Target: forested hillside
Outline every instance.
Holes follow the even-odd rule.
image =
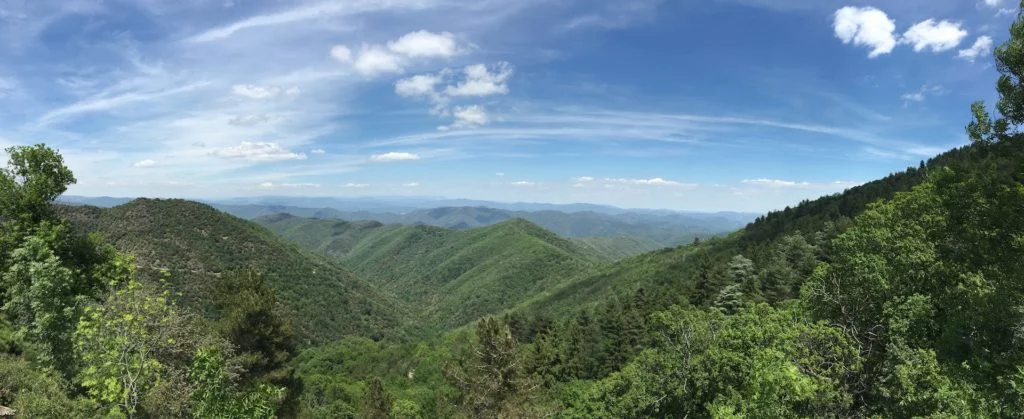
[[[87,206],[59,207],[58,213],[67,219],[79,231],[99,234],[120,251],[133,255],[142,275],[151,278],[163,270],[170,274],[168,280],[188,304],[206,312],[214,277],[242,269],[249,269],[260,273],[275,290],[282,305],[300,337],[317,342],[325,342],[350,334],[377,338],[396,335],[403,326],[404,314],[400,304],[330,261],[281,239],[258,225],[218,211],[204,204],[181,200],[140,199],[108,209]]]
[[[300,218],[282,214],[255,219],[283,237],[330,256],[386,292],[394,295],[406,302],[426,324],[443,328],[462,325],[483,315],[497,313],[537,294],[592,271],[600,258],[570,241],[559,237],[527,221],[516,219],[489,226],[461,231],[428,226],[384,225],[373,221],[352,222]]]

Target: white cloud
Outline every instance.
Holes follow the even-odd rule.
[[[405,161],[415,160],[419,160],[420,156],[416,154],[412,153],[404,152],[387,152],[387,153],[372,155],[369,160],[380,162]]]
[[[505,173],[501,172],[497,172],[496,171],[495,176],[502,177],[506,176],[505,175]]]
[[[957,47],[967,35],[967,31],[963,29],[960,23],[944,20],[937,22],[933,19],[928,19],[914,25],[906,31],[899,42],[912,45],[915,52],[919,52],[929,49],[935,53],[946,51]]]
[[[139,168],[143,168],[155,166],[158,163],[155,161],[150,159],[146,159],[137,162],[133,164],[133,167]]]
[[[337,45],[331,48],[330,54],[334,59],[340,62],[344,63],[348,63],[352,61],[352,53],[350,49],[346,46],[342,45]]]
[[[922,92],[915,92],[913,93],[908,93],[901,96],[901,99],[908,102],[920,102],[924,101],[925,97]]]
[[[365,76],[371,77],[384,74],[404,72],[404,65],[401,58],[397,55],[391,53],[379,45],[363,45],[361,50],[353,65],[356,71]]]
[[[417,10],[436,6],[439,2],[425,1],[322,1],[313,3],[306,3],[297,7],[273,13],[252,16],[227,25],[211,29],[186,39],[187,42],[200,43],[216,41],[228,38],[240,31],[272,26],[285,25],[311,20],[373,12],[389,9],[396,10],[406,9]]]
[[[302,153],[297,153],[290,151],[276,143],[268,142],[254,142],[244,141],[238,146],[230,147],[226,147],[213,151],[211,155],[222,158],[231,159],[238,159],[255,162],[262,162],[306,159],[306,155]]]
[[[936,85],[924,84],[918,91],[907,93],[902,95],[901,98],[905,103],[910,102],[924,102],[928,96],[940,95],[946,92],[941,85]]]
[[[1010,16],[1016,15],[1018,11],[1017,9],[1007,8],[1000,8],[997,12],[995,16],[995,17]]]
[[[697,186],[696,184],[677,182],[678,181],[667,180],[659,177],[647,179],[641,178],[637,179],[623,178],[606,178],[602,181],[609,183],[646,186],[658,186],[681,187],[693,187]]]
[[[775,179],[759,178],[761,179],[752,179],[744,180],[740,183],[746,184],[763,186],[776,187],[795,187],[808,186],[811,184],[807,182],[799,182]]]
[[[326,151],[324,149],[318,148],[317,149],[313,149],[309,152],[312,154],[317,155],[322,155],[326,154]]]
[[[413,58],[421,57],[426,58],[444,58],[451,57],[459,53],[459,49],[455,40],[454,35],[448,32],[434,33],[424,30],[411,32],[394,41],[388,42],[388,49],[397,54]]]
[[[857,7],[850,6],[842,8],[835,12],[833,25],[836,36],[846,44],[852,44],[856,46],[866,46],[872,49],[868,58],[874,58],[882,55],[891,53],[897,43],[894,33],[896,27],[895,21],[890,19],[886,13],[876,8],[870,7]]]
[[[236,95],[242,96],[254,99],[258,99],[271,98],[277,96],[280,92],[280,88],[271,86],[267,87],[255,85],[249,85],[237,84],[232,86],[232,93]]]
[[[257,185],[261,188],[266,189],[315,189],[320,187],[322,185],[315,183],[282,183],[264,182]]]
[[[581,177],[577,177],[571,178],[572,181],[577,182],[589,182],[595,180],[593,177],[587,176],[583,176]]]
[[[960,50],[958,54],[958,58],[967,60],[973,62],[979,57],[987,55],[992,52],[993,42],[991,37],[985,35],[978,37],[974,44],[969,48]]]
[[[350,182],[343,185],[342,186],[346,188],[365,188],[370,186],[369,184],[359,183],[354,183]]]
[[[509,90],[506,84],[507,79],[512,75],[512,68],[510,64],[506,62],[499,62],[492,73],[485,64],[477,64],[466,66],[463,71],[466,78],[459,84],[447,87],[445,91],[448,96],[486,96],[498,94],[506,94]]]
[[[477,128],[487,124],[489,122],[489,118],[485,108],[479,105],[469,105],[471,106],[456,107],[452,113],[455,119],[453,123],[449,125],[439,127],[440,130]]]
[[[416,182],[411,182],[403,184],[404,187],[412,188],[420,186],[420,183]]]
[[[433,98],[437,96],[435,87],[443,81],[443,76],[440,74],[422,74],[399,80],[395,83],[395,93],[400,96],[405,97],[429,97]]]
[[[1002,1],[1003,0],[983,0],[983,3],[987,6],[992,7],[996,7],[1000,5]]]
[[[536,186],[536,182],[526,181],[516,181],[509,183],[513,186],[523,187],[527,187]]]
[[[246,84],[237,84],[232,86],[232,93],[236,95],[246,97],[252,99],[265,99],[274,98],[282,94],[289,97],[294,97],[299,95],[301,91],[298,87],[294,86],[284,89],[277,86],[265,86]]]

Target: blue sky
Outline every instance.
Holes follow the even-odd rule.
[[[779,208],[875,179],[968,141],[963,131],[973,99],[993,100],[995,72],[990,50],[1003,41],[1017,10],[1011,0],[616,0],[334,0],[42,0],[0,0],[0,146],[45,142],[59,148],[80,181],[68,193],[84,195],[181,197],[197,198],[270,195],[345,196],[439,196],[507,201],[588,202],[630,207],[759,211]]]

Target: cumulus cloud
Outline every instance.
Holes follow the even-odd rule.
[[[582,176],[580,177],[575,177],[571,179],[572,181],[577,182],[587,182],[596,180],[592,177],[588,176]]]
[[[992,7],[996,7],[1000,5],[1002,1],[1003,0],[983,0],[983,3],[987,6]]]
[[[137,162],[133,164],[134,167],[139,168],[143,168],[155,166],[158,163],[155,161],[150,159],[146,159]]]
[[[978,37],[974,44],[970,48],[958,50],[958,58],[973,62],[978,58],[990,54],[993,46],[993,41],[991,37],[985,35]]]
[[[293,152],[273,142],[256,142],[242,141],[239,146],[229,147],[225,147],[211,152],[212,156],[228,159],[236,159],[254,162],[263,162],[307,159],[306,154]]]
[[[441,83],[444,79],[441,74],[421,74],[405,79],[401,79],[394,83],[394,93],[403,97],[429,97],[435,99],[439,99],[436,86]]]
[[[344,45],[333,46],[330,51],[330,55],[338,62],[351,65],[359,73],[368,77],[373,77],[386,74],[399,74],[404,72],[407,65],[415,60],[447,58],[460,54],[464,49],[459,46],[453,34],[447,32],[437,33],[422,30],[408,33],[384,45],[376,44],[363,44],[358,53],[354,53],[350,48]]]
[[[369,159],[376,162],[408,161],[411,160],[419,160],[420,156],[416,154],[412,153],[404,152],[387,152],[387,153],[372,155]]]
[[[856,46],[865,46],[872,49],[868,56],[872,58],[891,53],[898,42],[894,33],[896,28],[894,20],[890,19],[886,13],[876,8],[870,7],[858,7],[848,6],[835,11],[833,27],[836,35],[844,44],[852,44]]]
[[[332,47],[330,51],[330,55],[336,60],[343,63],[350,63],[352,60],[352,53],[350,49],[346,46],[342,45],[337,45]]]
[[[298,87],[290,87],[285,89],[275,86],[264,86],[248,84],[237,84],[232,86],[232,93],[236,95],[246,97],[252,99],[265,99],[274,98],[282,94],[292,97],[301,93]]]
[[[381,46],[363,45],[362,49],[353,64],[353,68],[362,75],[370,77],[385,74],[401,73],[404,72],[404,65],[402,59],[397,55],[393,54]]]
[[[536,186],[536,182],[526,181],[516,181],[509,183],[513,186],[523,187],[527,187]]]
[[[485,64],[476,64],[467,66],[462,70],[466,78],[460,83],[446,87],[445,93],[450,96],[487,96],[499,94],[507,94],[509,90],[506,83],[507,79],[512,75],[512,68],[510,64],[506,62],[499,62],[493,69],[489,69]]]
[[[388,49],[394,53],[413,58],[419,57],[428,58],[444,58],[451,57],[459,53],[459,49],[455,39],[454,35],[448,32],[434,33],[424,30],[411,32],[394,41],[388,42]]]
[[[944,20],[936,22],[934,19],[928,19],[914,25],[905,32],[899,42],[912,45],[915,52],[920,52],[928,49],[936,53],[946,51],[957,47],[967,35],[967,31],[963,29],[960,23]]]
[[[452,124],[439,127],[440,130],[476,128],[485,125],[489,122],[489,117],[485,108],[479,105],[471,105],[457,107],[453,110],[452,114],[456,120]]]

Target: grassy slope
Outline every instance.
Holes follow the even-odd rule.
[[[245,267],[253,268],[264,274],[276,289],[279,300],[300,336],[312,342],[325,342],[351,333],[376,338],[396,335],[403,325],[405,316],[398,302],[380,293],[334,263],[277,237],[259,225],[218,211],[208,206],[190,201],[139,199],[123,205],[107,209],[86,206],[62,208],[63,214],[82,230],[99,233],[119,249],[135,255],[142,275],[152,278],[158,269],[165,268],[171,272],[170,282],[183,294],[186,302],[202,310],[211,278],[223,272]]]
[[[256,219],[272,230],[309,248],[324,252],[385,290],[407,301],[428,323],[445,328],[461,325],[489,313],[499,312],[535,295],[578,276],[593,272],[600,258],[573,243],[524,220],[511,220],[486,227],[461,231],[428,226],[382,225],[378,223],[307,219],[280,215]]]

